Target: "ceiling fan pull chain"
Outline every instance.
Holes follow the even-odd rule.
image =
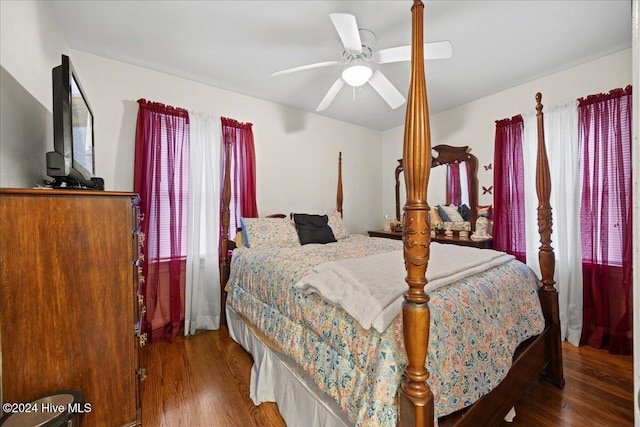
[[[355,102],[356,88],[355,86],[352,86],[352,90],[353,90],[352,94],[353,102]]]

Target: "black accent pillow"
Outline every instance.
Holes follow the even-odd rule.
[[[459,206],[458,211],[462,217],[464,221],[470,221],[470,208],[465,204],[463,204]]]
[[[318,243],[323,244],[332,242],[336,242],[336,240],[332,230],[328,224],[328,215],[293,214],[293,218],[300,242],[301,245],[312,243]]]

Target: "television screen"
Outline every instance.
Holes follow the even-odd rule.
[[[104,189],[104,181],[100,178],[94,177],[95,172],[93,114],[85,93],[68,56],[62,55],[62,64],[52,69],[53,108],[53,129],[54,151],[46,153],[47,175],[55,179],[49,183],[52,187],[85,188]]]
[[[84,172],[84,175],[89,177],[94,174],[93,143],[93,116],[84,98],[76,80],[76,76],[72,72],[71,86],[72,134],[73,146],[73,167],[78,170]]]

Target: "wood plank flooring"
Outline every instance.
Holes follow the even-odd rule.
[[[171,344],[163,342],[143,348],[141,364],[147,371],[147,378],[142,384],[141,393],[143,426],[148,427],[252,427],[284,427],[284,423],[274,403],[264,403],[256,408],[249,397],[249,384],[252,359],[241,347],[229,338],[227,329],[205,332],[189,338],[179,337]],[[573,426],[577,427],[602,426],[621,427],[633,425],[633,367],[632,356],[611,356],[607,352],[587,347],[577,347],[564,343],[563,350],[566,385],[562,390],[534,381],[527,389],[516,409],[517,416],[513,423],[502,423],[502,427],[544,427]]]

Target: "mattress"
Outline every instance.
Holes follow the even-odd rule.
[[[361,257],[399,249],[401,242],[355,235],[334,243],[324,245],[270,246],[255,248],[240,248],[234,251],[230,278],[227,285],[227,304],[247,322],[260,331],[279,353],[291,360],[308,375],[319,391],[334,401],[352,425],[371,426],[397,425],[396,392],[406,360],[403,346],[401,317],[397,317],[383,333],[363,328],[340,308],[328,303],[316,294],[304,294],[293,286],[316,265],[340,259]],[[428,358],[429,384],[434,395],[435,415],[439,417],[468,406],[493,389],[508,372],[515,349],[522,341],[543,331],[544,323],[536,290],[536,278],[529,268],[514,260],[434,290],[430,296],[431,322]]]

